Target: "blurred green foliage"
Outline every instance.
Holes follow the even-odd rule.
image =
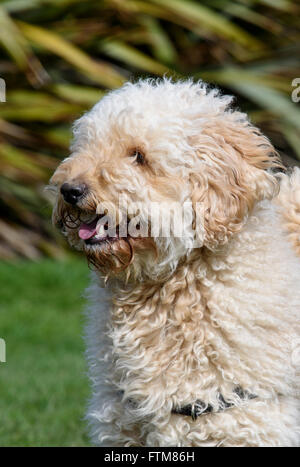
[[[88,0],[1,0],[0,5],[0,76],[5,79],[7,87],[6,103],[0,103],[0,198],[2,217],[0,221],[0,257],[10,258],[19,255],[29,258],[36,258],[44,254],[57,257],[63,255],[62,242],[49,224],[50,208],[43,188],[56,165],[68,152],[71,122],[99,99],[106,90],[120,86],[125,80],[143,76],[173,75],[175,79],[190,76],[208,81],[238,96],[238,104],[271,139],[278,149],[300,159],[300,107],[291,100],[292,80],[300,75],[300,40],[299,3],[295,0]]]

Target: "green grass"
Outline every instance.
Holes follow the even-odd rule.
[[[0,446],[84,446],[89,445],[86,428],[86,424],[83,419],[89,391],[84,355],[83,328],[84,324],[83,309],[84,301],[81,296],[88,280],[88,269],[84,262],[73,260],[66,262],[56,262],[49,260],[44,260],[38,263],[27,262],[5,263],[0,264],[0,337],[6,340],[6,363],[0,363]]]

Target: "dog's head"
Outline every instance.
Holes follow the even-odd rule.
[[[148,80],[133,84],[128,83],[119,90],[111,92],[75,123],[72,155],[61,163],[50,181],[57,193],[53,217],[54,223],[62,229],[72,246],[85,252],[89,260],[105,275],[134,272],[135,276],[147,275],[154,278],[173,270],[180,260],[187,258],[194,247],[214,249],[225,243],[241,229],[256,202],[274,195],[277,183],[270,169],[279,165],[274,149],[266,137],[250,124],[245,114],[230,109],[231,97],[221,95],[215,90],[208,90],[204,83],[181,82],[177,83],[166,80],[152,82]]]

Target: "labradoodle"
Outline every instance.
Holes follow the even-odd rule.
[[[87,355],[93,394],[87,414],[95,444],[110,446],[299,446],[299,374],[300,352],[299,330],[300,286],[300,169],[286,174],[272,145],[248,119],[246,115],[232,108],[232,98],[200,82],[163,80],[143,80],[109,93],[88,112],[75,122],[71,156],[61,162],[49,184],[56,193],[53,220],[73,247],[84,252],[93,270],[88,295]]]

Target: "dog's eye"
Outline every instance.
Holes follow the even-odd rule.
[[[130,156],[134,158],[136,163],[140,165],[143,165],[145,162],[144,154],[139,150],[135,149],[132,152],[131,150]]]

